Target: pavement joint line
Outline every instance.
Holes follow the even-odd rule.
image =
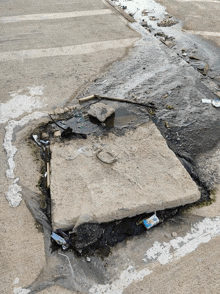
[[[96,52],[110,49],[114,49],[126,47],[130,46],[136,41],[140,39],[136,37],[124,39],[115,40],[111,40],[98,42],[86,43],[77,45],[61,47],[49,48],[39,49],[35,49],[16,51],[0,52],[0,62],[2,62],[14,60],[18,60],[22,61],[25,59],[39,58],[48,57],[65,56],[72,55],[79,55],[88,54]]]
[[[215,32],[201,31],[188,30],[184,30],[187,32],[193,34],[207,36],[211,36],[220,37],[220,32]]]
[[[24,21],[28,21],[47,20],[58,19],[71,18],[87,16],[104,15],[113,13],[113,11],[109,9],[101,9],[99,10],[77,11],[69,12],[57,13],[41,14],[21,15],[15,16],[1,17],[0,19],[0,23],[7,23]]]

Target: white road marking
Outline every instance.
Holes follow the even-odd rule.
[[[0,103],[0,124],[5,123],[11,119],[15,119],[22,115],[25,112],[29,112],[29,113],[34,109],[43,107],[42,101],[42,97],[43,93],[43,88],[42,86],[39,86],[35,87],[28,87],[27,90],[30,93],[24,94],[22,94],[22,89],[17,92],[12,93],[9,95],[13,98],[5,103]]]
[[[118,279],[109,284],[101,285],[95,284],[90,288],[89,293],[92,294],[122,294],[127,287],[132,283],[142,280],[153,272],[150,266],[152,261],[158,262],[162,265],[179,260],[181,258],[191,253],[197,249],[200,244],[207,243],[215,237],[220,236],[220,217],[212,218],[206,218],[202,221],[195,224],[191,229],[184,237],[177,237],[169,241],[169,243],[165,242],[161,243],[155,242],[151,248],[146,251],[145,256],[143,260],[146,264],[144,268],[138,271],[133,266],[129,266],[126,270],[122,271],[122,272]]]
[[[104,50],[111,49],[121,48],[129,46],[140,38],[130,38],[128,39],[123,39],[107,41],[89,43],[77,45],[61,47],[54,48],[36,49],[16,51],[4,52],[0,52],[0,60],[1,62],[13,60],[18,60],[22,61],[25,59],[37,58],[48,57],[60,56],[77,55],[88,54]]]
[[[192,252],[197,249],[199,245],[203,243],[207,243],[213,238],[220,235],[220,217],[212,218],[206,218],[202,221],[197,223],[191,228],[191,232],[187,233],[184,237],[177,237],[169,241],[169,243],[165,242],[161,243],[156,241],[151,248],[146,251],[145,255],[144,262],[148,263],[153,260],[154,261],[159,261],[163,265],[177,260]]]
[[[187,32],[198,35],[209,36],[220,37],[220,32],[215,32],[201,31],[187,30],[185,31]]]
[[[205,2],[210,3],[219,3],[220,5],[220,1],[218,0],[177,0],[177,2],[200,2],[207,3]]]
[[[13,290],[13,294],[27,294],[31,292],[29,289],[26,289],[19,287],[20,288],[16,288]]]
[[[20,203],[22,200],[21,195],[20,193],[22,189],[17,183],[19,181],[19,177],[15,179],[14,170],[15,166],[14,157],[18,149],[12,144],[13,140],[14,129],[19,126],[20,127],[21,127],[27,124],[31,121],[33,120],[37,120],[48,115],[47,112],[35,112],[17,121],[13,120],[9,121],[9,122],[5,129],[5,136],[3,146],[6,152],[8,159],[8,163],[9,167],[7,171],[6,172],[6,176],[9,178],[13,179],[12,184],[8,187],[8,192],[6,192],[6,198],[8,201],[10,206],[13,207],[17,207]]]
[[[99,10],[79,11],[70,12],[58,13],[40,14],[22,15],[5,17],[1,17],[0,19],[0,23],[7,23],[25,21],[29,21],[46,20],[57,19],[70,18],[81,17],[85,16],[104,15],[113,13],[113,11],[109,9],[103,9]]]

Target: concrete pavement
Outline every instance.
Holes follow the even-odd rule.
[[[1,124],[0,137],[1,149],[0,163],[1,209],[1,227],[0,238],[2,243],[1,248],[1,280],[0,284],[1,292],[5,294],[12,293],[14,288],[24,287],[34,281],[40,272],[45,262],[43,235],[23,202],[16,208],[10,207],[5,195],[11,186],[10,193],[19,193],[18,185],[12,182],[18,177],[22,183],[38,192],[37,184],[39,177],[40,165],[33,162],[33,155],[25,142],[25,131],[30,130],[32,119],[36,116],[34,111],[38,109],[40,113],[65,104],[72,100],[78,89],[93,79],[99,73],[113,62],[125,55],[126,51],[139,37],[137,33],[127,27],[126,23],[110,6],[106,6],[101,0],[73,1],[67,0],[61,1],[2,1],[0,5],[0,21],[1,33],[0,54],[1,72],[0,77],[1,89],[0,120]],[[21,126],[22,131],[15,134],[13,127],[11,135],[5,129],[11,120],[15,120],[14,125]],[[11,156],[12,170],[10,178],[6,178],[6,172],[9,168],[7,159]],[[11,155],[7,154],[3,148],[3,143],[13,149]],[[16,163],[14,168],[14,156],[17,152],[15,159]],[[38,113],[38,117],[44,116]],[[27,118],[28,113],[32,116]],[[16,205],[14,201],[11,205]]]
[[[78,55],[72,53],[80,47],[73,47],[70,55],[60,56],[61,49],[56,56],[50,57],[51,49],[60,48],[60,42],[56,43],[55,34],[51,40],[49,34],[45,34],[45,39],[48,40],[49,47],[45,47],[40,34],[38,39],[43,45],[36,48],[30,46],[28,36],[39,32],[33,26],[30,32],[27,27],[21,28],[21,23],[27,21],[7,22],[3,19],[2,26],[14,27],[8,40],[4,34],[7,43],[16,42],[13,32],[19,26],[19,38],[26,38],[27,46],[18,48],[9,45],[4,56],[9,57],[3,64],[3,73],[1,77],[4,89],[2,102],[11,102],[4,104],[4,117],[2,117],[1,144],[5,135],[4,128],[11,119],[21,122],[12,126],[21,131],[10,137],[8,143],[16,146],[18,150],[16,156],[16,168],[11,167],[10,171],[13,179],[5,179],[5,172],[8,168],[5,152],[1,147],[1,191],[3,191],[1,199],[2,214],[1,219],[2,226],[1,237],[5,244],[1,248],[2,252],[1,289],[4,293],[12,293],[14,288],[23,287],[31,283],[40,272],[45,262],[43,237],[23,202],[16,208],[9,207],[4,194],[14,179],[13,175],[20,178],[23,184],[33,189],[40,175],[40,164],[33,162],[33,156],[26,144],[25,135],[33,126],[30,120],[20,120],[37,109],[41,112],[61,104],[65,104],[89,78],[94,77],[104,67],[123,55],[127,47],[101,50],[97,53],[93,53]],[[215,236],[216,232],[210,232],[209,228],[214,227],[214,221],[209,221],[207,227],[201,226],[201,231],[194,235],[191,243],[185,244],[184,237],[190,228],[186,228],[184,232],[180,232],[178,226],[172,225],[169,232],[165,226],[160,226],[142,237],[133,239],[116,247],[112,258],[104,259],[107,266],[112,267],[117,278],[113,283],[105,286],[97,286],[99,293],[122,293],[126,287],[134,281],[127,293],[147,292],[147,291],[163,293],[172,292],[173,288],[181,293],[184,282],[195,269],[196,262],[202,262],[202,276],[206,277],[206,266],[211,260],[214,266],[210,267],[209,277],[218,277],[217,268],[215,261],[218,260],[218,239],[214,239],[212,243],[204,245],[199,245],[198,240],[203,241]],[[122,77],[124,84],[119,85],[121,93],[128,93],[123,89],[125,82],[130,91],[142,97],[144,88],[149,94],[148,98],[160,101],[160,116],[166,116],[169,122],[187,125],[187,119],[197,116],[203,119],[207,117],[216,117],[216,109],[200,106],[201,95],[213,97],[211,92],[199,85],[203,91],[202,95],[193,82],[199,83],[199,78],[189,66],[154,42],[149,37],[150,50],[145,61],[145,67],[141,66],[147,51],[146,46],[137,54],[128,66],[129,70]],[[7,2],[7,9],[2,9],[4,18],[15,15],[32,15],[34,9],[34,14],[44,14],[59,13],[62,5],[62,13],[74,11],[74,3],[78,7],[80,3],[67,1],[61,3],[41,2],[31,4],[25,1],[23,9],[19,6],[21,2]],[[164,249],[166,259],[182,253],[186,254],[191,253],[184,262],[184,267],[181,267],[182,259],[164,267],[160,264],[153,263],[151,268],[146,268],[142,259],[146,249],[157,248],[155,255],[160,257],[160,250]],[[124,69],[122,64],[115,76],[111,86],[111,74],[105,89],[109,88],[114,94],[115,86],[119,82]],[[107,9],[102,6],[101,1],[94,1],[80,4],[79,11],[89,11],[88,3],[96,10]],[[209,293],[210,288],[215,290],[217,284],[214,280],[213,287],[207,288],[204,284],[199,289],[198,275],[189,281],[195,285],[192,291],[203,290]],[[115,21],[120,29],[124,25],[126,40],[138,36],[133,32],[125,29],[125,24],[115,16]],[[40,292],[44,294],[55,293],[73,293],[68,290],[55,286]],[[168,283],[166,288],[161,287],[161,280],[165,282],[173,277],[172,273],[176,273],[177,284]],[[154,63],[154,49],[159,46],[158,52],[161,52],[161,58]],[[175,106],[173,112],[163,111],[166,103],[171,103]],[[172,233],[176,228],[183,239],[172,239]],[[168,96],[165,102],[158,97],[172,90],[170,97]],[[59,272],[51,270],[49,278],[53,279],[58,276]],[[42,15],[37,17],[40,24],[37,28],[43,29]],[[145,68],[155,74],[155,67],[157,67],[156,77],[145,72]],[[45,260],[52,270],[54,260]],[[68,40],[65,47],[81,45],[76,43],[70,44]],[[177,101],[176,97],[183,97],[183,105]],[[62,256],[69,271],[68,259]],[[19,107],[12,107],[15,101],[19,101]],[[213,251],[211,255],[206,255],[211,246]],[[191,251],[200,246],[201,252]],[[134,61],[140,58],[141,63],[136,65]],[[90,20],[92,22],[98,19],[93,15]],[[21,61],[16,51],[21,50]],[[35,45],[35,41],[31,36],[30,43]],[[107,13],[101,17],[110,17],[111,13]],[[182,137],[178,135],[177,139],[184,143]],[[70,18],[65,14],[65,19],[68,23]],[[141,75],[143,85],[139,89]],[[13,293],[29,293],[18,290]],[[33,53],[38,55],[33,58],[29,58]],[[15,60],[10,60],[10,56],[16,56]],[[132,70],[132,74],[128,78],[127,73]],[[169,57],[170,62],[166,62],[165,56]],[[144,278],[143,283],[135,282]],[[85,18],[81,16],[81,21],[85,22]],[[50,33],[53,27],[45,31]],[[135,85],[135,77],[139,82]],[[9,127],[7,134],[11,135]],[[186,245],[192,245],[190,250]],[[22,35],[23,29],[27,34]],[[114,39],[117,40],[117,31]],[[153,244],[155,240],[160,243]],[[178,240],[180,244],[175,247]],[[67,26],[68,31],[72,26]],[[165,93],[156,91],[159,89]],[[13,109],[13,113],[7,110]],[[91,39],[90,45],[94,43]],[[151,276],[147,277],[152,272]]]
[[[190,33],[198,35],[215,43],[220,46],[220,0],[188,0],[190,1],[182,0],[158,0],[158,2],[167,8],[167,12],[175,16],[180,19],[183,23],[183,29]]]

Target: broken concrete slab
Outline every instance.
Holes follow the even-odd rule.
[[[60,143],[56,143],[51,146],[52,153],[51,166],[51,189],[52,211],[52,221],[53,229],[70,227],[75,225],[85,214],[90,221],[106,222],[132,216],[146,212],[151,212],[179,206],[196,201],[200,198],[200,194],[196,185],[175,155],[168,147],[164,139],[154,124],[150,122],[139,127],[135,130],[128,130],[124,136],[117,136],[111,133],[101,138],[90,136],[86,141],[78,140],[74,140],[64,144]],[[104,162],[96,156],[102,150],[116,159],[109,164]]]
[[[101,122],[103,122],[115,112],[115,109],[114,109],[106,104],[102,103],[96,103],[91,105],[89,111],[88,109],[88,114],[96,118]]]

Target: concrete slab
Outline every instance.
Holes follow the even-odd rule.
[[[60,144],[56,143],[52,146],[51,175],[52,219],[53,229],[69,227],[87,221],[92,221],[105,222],[126,217],[130,217],[145,212],[150,212],[178,206],[198,200],[200,196],[197,185],[193,181],[173,152],[169,149],[164,139],[154,124],[150,122],[139,127],[135,130],[128,130],[124,136],[119,137],[113,134],[110,134],[101,138],[91,136],[86,140],[71,141],[65,144]]]

